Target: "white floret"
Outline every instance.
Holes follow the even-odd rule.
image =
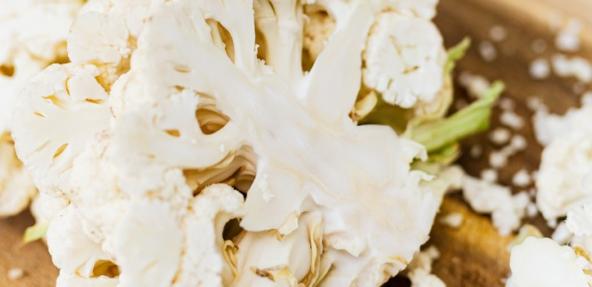
[[[529,287],[533,286],[548,287],[562,286],[581,287],[589,286],[592,278],[584,272],[590,268],[590,264],[582,257],[577,256],[573,249],[567,246],[561,246],[550,239],[529,237],[520,244],[512,248],[511,253],[510,266],[512,274],[507,283],[506,287]]]
[[[406,108],[412,107],[418,102],[432,102],[444,84],[444,76],[443,67],[447,56],[442,45],[442,38],[434,24],[427,20],[390,12],[381,15],[375,23],[364,54],[365,63],[364,78],[365,84],[381,93],[383,98],[386,102]],[[430,79],[427,83],[424,79]]]
[[[592,151],[592,130],[586,125],[580,124],[592,120],[592,111],[590,106],[585,106],[581,109],[569,111],[564,117],[539,112],[535,117],[535,127],[538,140],[547,146],[543,152],[540,169],[536,178],[537,194],[537,205],[547,220],[552,221],[566,214],[569,208],[576,203],[592,194],[592,190],[587,182],[592,172],[592,159],[590,155]]]

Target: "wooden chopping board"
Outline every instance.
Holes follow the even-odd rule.
[[[436,22],[444,35],[447,46],[451,46],[467,35],[473,39],[474,46],[458,67],[457,71],[468,71],[484,75],[490,79],[502,79],[507,85],[507,92],[503,95],[513,99],[516,104],[516,111],[526,119],[533,115],[526,107],[527,97],[535,96],[543,100],[553,112],[559,113],[579,104],[579,98],[573,90],[574,81],[552,77],[544,81],[533,81],[528,74],[529,63],[537,57],[551,55],[556,52],[552,47],[555,30],[548,24],[555,18],[567,15],[580,18],[586,24],[580,54],[592,60],[592,1],[586,0],[441,0]],[[508,244],[513,238],[499,236],[487,217],[473,213],[457,195],[453,195],[445,200],[439,216],[454,212],[461,212],[464,216],[464,223],[459,229],[453,229],[436,222],[428,245],[434,245],[441,251],[441,258],[435,262],[434,271],[451,287],[491,287],[504,286],[503,279],[507,276]],[[0,287],[53,287],[58,272],[53,266],[44,245],[39,241],[22,247],[20,240],[25,228],[33,223],[29,213],[24,213],[16,217],[0,220]],[[529,149],[513,157],[508,164],[500,173],[500,182],[511,185],[511,176],[521,168],[537,170],[541,149],[534,139],[532,127],[527,119],[527,126],[519,132],[528,139]],[[508,33],[507,39],[499,43],[494,43],[498,52],[497,60],[487,63],[479,55],[477,47],[481,41],[489,39],[490,28],[497,25],[504,27]],[[474,143],[482,144],[485,154],[477,160],[463,154],[459,162],[470,174],[477,175],[487,164],[487,153],[496,147],[487,140],[486,134],[469,139],[464,147]],[[16,281],[7,280],[7,271],[14,267],[25,269],[26,276]],[[543,39],[548,45],[548,49],[540,56],[531,51],[532,41]],[[531,221],[545,232],[549,232],[539,218]],[[404,279],[392,281],[388,286],[407,286]],[[494,126],[498,125],[497,115],[494,120]]]

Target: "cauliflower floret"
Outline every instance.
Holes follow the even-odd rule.
[[[562,216],[565,216],[570,207],[582,200],[592,195],[592,190],[590,186],[592,175],[592,130],[586,125],[580,123],[592,121],[592,106],[588,105],[580,109],[569,111],[564,117],[549,115],[544,112],[539,112],[535,117],[535,124],[537,137],[542,144],[546,145],[542,155],[541,165],[536,179],[537,193],[537,205],[546,219],[551,222]]]
[[[520,244],[513,247],[511,251],[510,266],[512,274],[507,283],[506,287],[529,287],[533,286],[550,287],[561,286],[584,287],[588,286],[592,281],[592,277],[588,275],[591,267],[590,263],[583,257],[577,255],[572,248],[565,246],[561,246],[552,240],[547,238],[539,238],[529,237]]]
[[[18,93],[28,79],[51,63],[67,61],[67,56],[65,50],[65,42],[69,26],[74,16],[82,4],[80,0],[58,1],[45,0],[41,1],[25,0],[21,1],[1,0],[0,5],[0,50],[0,184],[0,216],[14,215],[24,209],[36,193],[34,186],[21,164],[16,158],[10,133],[14,106],[18,100]]]
[[[405,108],[411,108],[419,102],[430,102],[437,98],[437,95],[444,85],[444,67],[447,57],[442,42],[442,37],[433,23],[428,20],[394,12],[386,12],[379,16],[368,39],[367,47],[364,53],[365,64],[364,77],[364,82],[367,86],[380,92],[385,102]]]
[[[23,90],[21,102],[16,108],[17,112],[13,128],[13,135],[20,158],[31,173],[37,187],[44,190],[57,186],[67,179],[72,162],[85,147],[94,140],[95,135],[109,127],[110,111],[106,103],[107,94],[95,78],[99,72],[94,66],[85,66],[81,67],[70,65],[53,65],[35,77]],[[60,127],[58,134],[55,127]]]
[[[297,1],[187,0],[143,2],[151,8],[127,13],[121,7],[131,7],[143,1],[104,1],[91,1],[75,23],[69,41],[72,64],[51,66],[29,83],[15,117],[14,137],[19,155],[41,190],[66,203],[57,214],[76,208],[80,237],[71,237],[75,244],[92,243],[118,270],[112,275],[118,286],[221,286],[224,282],[246,287],[251,284],[278,286],[295,283],[329,286],[378,286],[403,269],[426,240],[448,182],[410,168],[414,159],[427,157],[422,145],[400,136],[387,126],[358,126],[349,118],[362,82],[362,54],[378,11],[384,11],[363,0],[319,2],[335,19],[335,30],[307,74],[301,68],[303,23],[302,4]],[[94,278],[67,266],[80,266],[79,259],[60,265],[60,284]],[[203,130],[199,112],[205,107],[224,121],[212,130]],[[251,184],[242,185],[244,194],[238,192],[242,166],[232,162],[244,162],[257,172]],[[55,227],[62,217],[46,212],[53,238],[67,238],[70,229]],[[240,218],[241,233],[224,242],[224,225],[232,218]],[[268,42],[263,61],[257,59],[255,26]],[[57,240],[49,240],[50,249],[66,248]],[[397,13],[409,25],[425,26]],[[421,58],[429,49],[420,45],[418,49]],[[83,259],[92,263],[94,257],[85,255]],[[99,35],[91,40],[84,33]],[[114,33],[101,33],[104,27]],[[389,25],[382,29],[399,29]]]

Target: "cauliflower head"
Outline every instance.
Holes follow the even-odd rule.
[[[418,76],[431,69],[445,73],[440,61],[441,42],[428,17],[408,1],[312,1],[224,0],[97,0],[88,2],[74,22],[68,37],[68,54],[72,63],[50,66],[27,83],[16,109],[13,131],[17,152],[47,204],[39,203],[48,222],[47,243],[59,271],[58,286],[307,286],[379,286],[404,268],[427,239],[436,212],[449,183],[412,168],[412,161],[427,157],[423,146],[382,125],[359,125],[349,117],[362,88],[368,52],[376,33],[401,37],[407,59],[392,60],[418,66]],[[302,66],[308,11],[322,10],[334,25],[307,72]],[[427,28],[427,37],[407,38],[397,23],[414,26]],[[415,80],[396,73],[397,81],[388,87],[415,85]],[[410,95],[430,101],[435,88]],[[417,40],[417,51],[406,47]]]

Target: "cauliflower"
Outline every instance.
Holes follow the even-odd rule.
[[[456,181],[452,175],[434,176],[413,168],[412,162],[427,158],[425,146],[382,125],[358,125],[349,117],[362,87],[364,51],[371,51],[372,37],[401,37],[401,45],[418,45],[417,50],[405,47],[405,57],[419,67],[415,76],[397,78],[398,85],[415,87],[419,76],[424,80],[434,71],[436,85],[409,95],[430,102],[437,94],[444,71],[440,36],[426,18],[416,18],[419,10],[409,1],[316,1],[334,20],[334,29],[306,73],[302,67],[305,9],[300,1],[234,0],[90,0],[74,22],[68,40],[69,64],[50,66],[27,83],[16,108],[13,131],[17,153],[43,195],[38,206],[49,226],[47,236],[49,249],[59,270],[58,286],[314,286],[378,286],[405,268],[427,238],[445,190]],[[429,31],[425,38],[415,39],[398,30],[401,23]],[[427,127],[417,133],[428,134]]]
[[[590,188],[590,180],[592,176],[592,129],[580,123],[592,120],[592,105],[586,105],[582,108],[570,111],[564,116],[548,115],[544,110],[537,113],[534,120],[537,138],[545,146],[538,175],[536,179],[537,193],[537,206],[547,220],[553,223],[558,218],[566,215],[569,209],[576,204],[592,195],[592,188]]]
[[[592,281],[592,277],[588,274],[592,267],[591,262],[588,262],[586,258],[578,255],[573,249],[567,246],[561,246],[552,240],[547,238],[540,238],[530,237],[525,239],[522,243],[512,248],[510,261],[511,275],[507,282],[507,287],[521,287],[540,286],[544,287],[560,286],[587,287]]]
[[[27,173],[23,170],[22,165],[16,157],[10,133],[13,121],[11,117],[18,98],[18,92],[32,76],[51,63],[67,61],[66,48],[66,39],[71,21],[82,4],[80,0],[59,1],[45,0],[41,1],[25,0],[21,1],[3,0],[0,3],[0,48],[0,216],[14,215],[24,209],[35,195],[36,190]]]

